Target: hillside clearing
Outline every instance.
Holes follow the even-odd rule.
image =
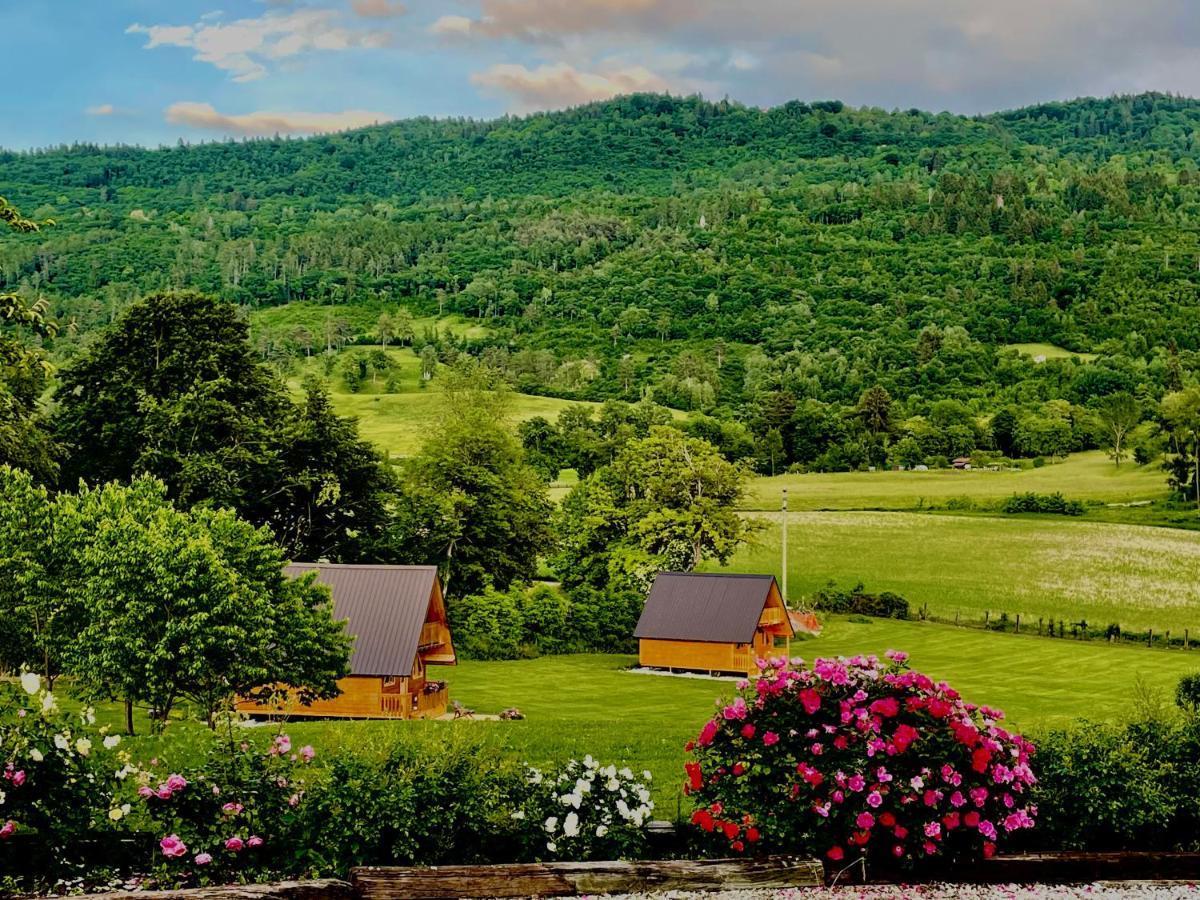
[[[914,609],[926,604],[935,615],[975,617],[1021,614],[1024,622],[1035,625],[1039,617],[1104,625],[1115,622],[1126,628],[1200,632],[1200,534],[1180,530],[1056,519],[936,516],[896,512],[846,512],[793,512],[789,528],[789,592],[794,602],[834,581],[847,587],[861,581],[871,591],[891,590],[906,597]],[[728,569],[732,571],[780,573],[780,518],[759,517],[765,526],[751,545],[736,553]]]
[[[945,505],[950,501],[969,501],[974,504],[997,503],[1017,492],[1061,493],[1070,499],[1111,503],[1125,503],[1166,498],[1168,492],[1164,474],[1157,465],[1138,466],[1128,462],[1118,468],[1101,450],[1074,454],[1059,463],[1016,471],[954,470],[857,472],[794,474],[752,480],[742,507],[748,510],[779,510],[782,489],[786,488],[791,509],[822,510],[870,509],[914,510]]]

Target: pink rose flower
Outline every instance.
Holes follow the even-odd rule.
[[[770,731],[763,734],[763,744],[766,746],[772,746],[776,744],[780,741],[780,737],[777,733]]]
[[[256,848],[262,845],[264,842],[262,838],[256,835],[252,835],[247,840],[245,845],[249,848]]]
[[[160,784],[155,794],[159,799],[166,800],[170,799],[172,795],[171,789],[165,784]]]
[[[240,803],[232,802],[227,802],[222,807],[222,811],[227,815],[236,815],[242,812],[244,807]]]
[[[169,858],[176,858],[184,856],[188,851],[186,844],[174,833],[165,837],[160,840],[160,849],[163,856]]]
[[[181,775],[175,774],[170,774],[166,782],[166,786],[173,792],[180,791],[187,787],[188,783]]]
[[[26,774],[24,770],[17,770],[12,773],[10,780],[13,786],[16,787],[20,787],[26,782]]]
[[[16,830],[16,823],[10,820],[5,822],[3,826],[0,829],[0,840],[7,840]]]
[[[211,864],[214,858],[207,852],[198,853],[194,858],[194,863],[201,866]]]
[[[224,842],[225,849],[235,853],[240,852],[245,846],[244,840],[237,836],[232,836]]]
[[[137,792],[140,797],[147,799],[155,795],[154,790],[148,786],[144,785],[138,788]]]
[[[311,745],[306,745],[300,749],[299,754],[302,759],[306,762],[311,762],[316,755],[315,750]]]
[[[871,791],[866,798],[869,806],[873,808],[877,808],[882,805],[883,799],[881,795],[878,791]]]

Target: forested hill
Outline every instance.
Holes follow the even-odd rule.
[[[369,341],[379,312],[405,306],[414,314],[457,313],[477,319],[489,335],[468,348],[502,367],[523,390],[585,398],[654,396],[672,405],[733,415],[783,434],[786,462],[809,452],[791,446],[791,411],[807,403],[854,405],[864,390],[880,384],[902,403],[901,414],[924,415],[934,400],[953,399],[983,418],[1007,404],[1030,410],[1055,399],[1086,406],[1115,391],[1152,399],[1181,386],[1200,365],[1200,177],[1197,172],[1200,101],[1149,94],[1049,104],[977,118],[793,102],[769,110],[641,94],[561,112],[487,122],[410,120],[319,138],[215,143],[155,150],[82,146],[0,156],[0,192],[29,215],[56,225],[0,244],[0,286],[47,298],[86,335],[145,291],[192,286],[250,307],[262,353],[282,361],[325,341],[312,333],[352,321],[354,336]],[[1014,342],[1049,342],[1099,359],[1039,363],[1002,348]]]

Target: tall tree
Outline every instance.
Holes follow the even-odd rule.
[[[1121,392],[1105,396],[1098,404],[1098,413],[1103,426],[1109,455],[1118,467],[1128,455],[1126,440],[1130,432],[1140,423],[1142,416],[1142,408],[1138,400],[1128,393]]]
[[[1180,391],[1168,394],[1162,400],[1160,411],[1161,424],[1169,437],[1173,452],[1168,461],[1172,485],[1184,498],[1193,498],[1200,510],[1200,387],[1192,386]]]
[[[398,500],[394,541],[397,554],[406,561],[438,565],[449,592],[460,595],[476,593],[489,583],[502,591],[515,581],[534,577],[539,557],[550,550],[553,538],[550,523],[552,510],[545,482],[526,460],[522,446],[512,432],[508,420],[509,390],[496,373],[469,363],[450,370],[445,377],[443,415],[438,425],[430,432],[417,455],[407,463]]]

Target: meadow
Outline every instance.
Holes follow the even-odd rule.
[[[492,662],[466,660],[436,673],[449,681],[451,696],[485,716],[515,706],[527,716],[523,721],[503,722],[480,719],[449,722],[294,720],[284,726],[296,741],[313,744],[319,751],[383,749],[408,733],[481,738],[490,752],[510,752],[531,764],[544,766],[587,754],[651,771],[659,816],[673,816],[682,802],[679,790],[684,745],[710,715],[718,698],[731,694],[734,681],[639,674],[627,670],[637,662],[635,656],[595,654]],[[1132,717],[1154,700],[1167,705],[1179,676],[1200,670],[1200,654],[1002,634],[920,622],[854,621],[834,616],[821,637],[793,642],[792,653],[809,661],[821,656],[876,653],[895,648],[909,651],[913,667],[950,683],[972,701],[1002,708],[1016,727],[1034,733],[1078,719],[1113,721]],[[158,743],[145,737],[144,721],[136,744],[165,757],[192,753],[203,726],[194,720],[173,722]],[[101,722],[119,729],[122,710],[115,704],[100,709]]]
[[[779,510],[783,488],[787,490],[791,510],[835,510],[860,509],[918,510],[948,505],[996,505],[1016,492],[1061,493],[1069,499],[1102,503],[1126,503],[1163,499],[1168,495],[1165,476],[1157,464],[1138,466],[1128,462],[1117,468],[1102,450],[1073,454],[1061,462],[1014,471],[936,469],[927,471],[891,471],[793,474],[753,479],[742,507],[749,510]]]
[[[1053,359],[1065,359],[1076,357],[1085,361],[1095,360],[1099,354],[1083,352],[1074,352],[1062,347],[1048,343],[1029,342],[1031,343],[1016,343],[1005,345],[1005,349],[1015,350],[1021,354],[1036,359],[1048,360]]]
[[[788,590],[793,603],[834,581],[845,588],[860,580],[869,591],[893,591],[907,598],[914,610],[927,604],[932,615],[982,618],[987,610],[993,617],[1005,612],[1035,626],[1039,617],[1088,622],[1102,627],[1115,622],[1125,628],[1200,633],[1200,533],[1135,525],[1085,522],[1055,517],[970,517],[897,512],[801,511],[790,514]],[[731,560],[730,571],[781,573],[781,518],[776,514],[756,517],[764,526]]]
[[[358,392],[350,392],[340,374],[340,362],[345,353],[356,352],[369,353],[379,347],[355,345],[338,356],[338,365],[329,376],[324,376],[324,360],[319,354],[299,361],[287,380],[289,387],[297,393],[305,377],[315,374],[324,378],[335,409],[340,415],[356,417],[360,434],[390,457],[406,457],[415,455],[428,431],[444,413],[443,397],[437,376],[423,384],[419,357],[408,347],[391,347],[386,351],[394,369],[387,375],[369,376]],[[538,415],[553,419],[563,410],[573,406],[595,407],[599,404],[517,393],[511,397],[511,416],[515,423]]]

